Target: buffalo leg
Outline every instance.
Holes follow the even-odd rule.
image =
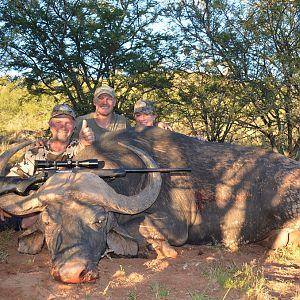
[[[296,245],[300,246],[300,230],[296,230],[298,231],[294,231],[289,234],[289,243],[292,243]]]
[[[157,254],[157,259],[170,258],[176,258],[177,254],[176,250],[170,245],[166,236],[162,234],[162,232],[148,215],[141,215],[136,218],[129,220],[122,225],[125,225],[126,229],[130,234],[136,238],[139,245],[139,252],[144,252],[150,245],[153,250],[154,249]]]
[[[293,231],[288,228],[284,228],[284,229],[273,230],[262,240],[257,243],[259,244],[270,249],[274,249],[274,250],[279,248],[284,247],[291,243],[298,245],[300,245],[300,230]]]

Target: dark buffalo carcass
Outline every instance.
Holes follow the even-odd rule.
[[[221,243],[233,249],[243,243],[261,241],[273,248],[283,246],[292,241],[299,242],[300,212],[300,164],[283,156],[255,148],[201,141],[176,133],[156,128],[137,128],[111,133],[107,133],[91,147],[82,152],[78,159],[96,158],[105,161],[105,168],[123,167],[127,168],[152,167],[192,167],[192,173],[170,174],[129,174],[123,178],[105,181],[88,172],[73,174],[57,174],[51,177],[37,192],[25,197],[10,194],[0,197],[0,207],[13,214],[22,215],[34,212],[40,212],[38,222],[22,234],[19,240],[19,251],[34,254],[39,252],[45,239],[52,256],[53,265],[51,271],[54,278],[68,283],[85,282],[97,278],[96,266],[100,258],[108,251],[113,251],[117,254],[134,256],[151,246],[161,257],[176,257],[176,250],[171,246],[180,246],[186,243],[201,244]],[[120,143],[135,146],[130,149],[120,145]]]

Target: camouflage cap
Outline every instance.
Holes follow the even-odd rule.
[[[155,113],[155,109],[153,101],[145,100],[139,100],[135,103],[134,108],[134,114],[138,113],[153,114]]]
[[[95,91],[94,94],[94,98],[98,98],[101,94],[107,94],[111,96],[112,98],[116,99],[116,95],[114,89],[112,87],[108,86],[100,86],[102,87],[98,87]]]
[[[66,115],[70,116],[74,119],[76,119],[76,116],[74,111],[69,105],[65,104],[58,104],[56,105],[55,105],[51,113],[51,117],[49,118],[53,118],[62,115]]]

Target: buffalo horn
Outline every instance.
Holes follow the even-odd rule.
[[[5,169],[8,162],[11,157],[18,151],[32,143],[34,142],[30,141],[26,141],[21,143],[20,143],[11,148],[7,150],[2,154],[1,153],[0,160],[0,175],[3,176],[5,175]]]
[[[145,210],[153,204],[158,196],[161,188],[162,181],[160,173],[153,172],[148,174],[148,181],[145,188],[137,195],[127,196],[119,194],[102,179],[93,174],[87,174],[85,180],[83,173],[77,175],[81,177],[77,184],[72,184],[70,192],[73,197],[78,197],[90,202],[96,202],[107,207],[111,210],[121,213],[132,214],[136,214]],[[156,168],[158,167],[154,160],[146,153],[142,150],[135,147],[119,143],[123,146],[129,149],[139,156],[148,168]],[[88,184],[88,188],[81,188],[84,181],[86,187]],[[79,181],[83,183],[81,185]]]
[[[13,194],[8,194],[0,197],[0,208],[10,213],[18,215],[22,215],[41,210],[41,204],[35,194],[26,197]],[[29,145],[34,142],[30,141],[27,141],[20,143],[5,151],[0,157],[0,173],[2,177],[5,172],[5,168],[9,160],[16,152]]]

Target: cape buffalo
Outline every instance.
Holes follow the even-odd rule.
[[[0,207],[13,214],[22,215],[32,212],[41,212],[37,223],[22,234],[19,240],[19,251],[34,254],[39,252],[45,239],[52,256],[51,274],[57,279],[69,283],[85,282],[97,278],[97,263],[106,251],[113,251],[117,254],[134,256],[151,245],[160,257],[176,257],[176,251],[172,246],[180,246],[186,243],[200,244],[221,243],[233,249],[242,243],[261,241],[273,248],[284,246],[290,241],[299,241],[300,213],[300,163],[279,155],[256,148],[200,141],[181,134],[160,129],[140,127],[117,132],[108,132],[96,143],[76,159],[96,158],[105,161],[105,168],[174,167],[192,167],[192,173],[170,174],[129,174],[125,177],[106,182],[92,173],[54,174],[37,192],[25,197],[12,194],[3,195],[0,199]],[[131,145],[130,150],[118,143]]]

